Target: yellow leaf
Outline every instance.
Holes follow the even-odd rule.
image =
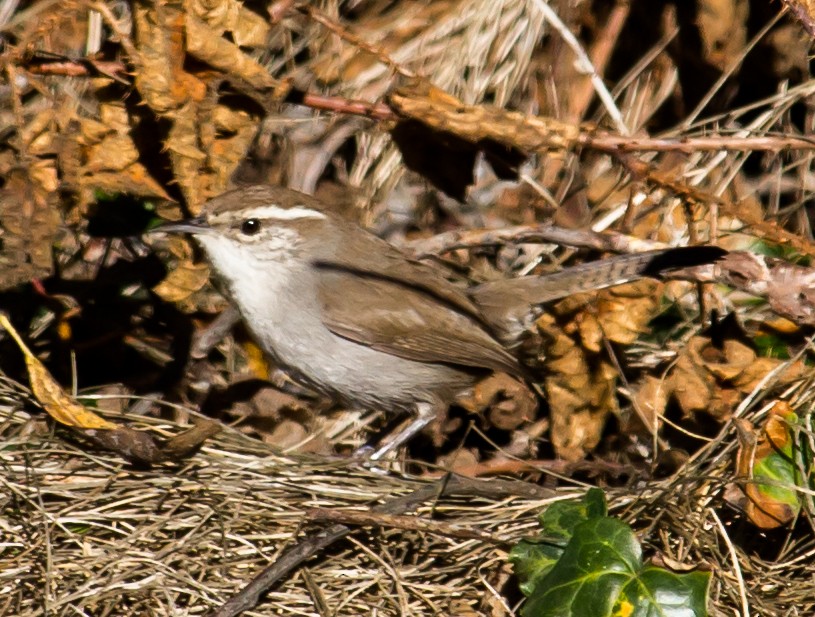
[[[37,400],[51,417],[58,422],[67,426],[86,429],[118,429],[117,425],[106,420],[91,412],[71,398],[52,377],[45,367],[32,353],[10,322],[5,314],[0,313],[0,324],[12,337],[16,342],[24,355],[28,371],[31,388]]]

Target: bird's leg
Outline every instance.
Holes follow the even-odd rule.
[[[409,424],[399,431],[388,436],[384,443],[369,457],[369,461],[378,461],[409,441],[435,420],[438,415],[439,409],[439,405],[430,403],[417,403],[417,416],[413,418]]]

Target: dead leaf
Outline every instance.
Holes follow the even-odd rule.
[[[49,276],[53,271],[52,250],[60,218],[57,203],[57,171],[53,160],[34,160],[25,171],[20,168],[10,169],[4,176],[5,183],[0,193],[0,234],[2,238],[0,245],[0,289],[7,289],[28,281]]]
[[[511,431],[534,419],[537,403],[535,397],[524,384],[503,373],[494,373],[476,384],[471,398],[458,400],[459,404],[472,413],[479,414],[485,414],[490,425],[501,430]]]
[[[809,485],[810,479],[802,477],[801,470],[806,470],[812,454],[807,451],[807,442],[796,438],[795,429],[799,419],[787,401],[777,401],[770,410],[763,427],[757,431],[749,421],[740,418],[737,422],[739,449],[736,459],[736,472],[742,483],[742,494],[728,495],[730,501],[745,511],[752,523],[763,529],[773,529],[786,524],[793,520],[801,508],[800,490]]]
[[[749,15],[749,2],[745,0],[699,0],[696,20],[703,48],[702,53],[705,60],[723,72],[734,64],[744,49],[747,41],[747,19]]]
[[[255,13],[236,0],[221,0],[216,2],[199,0],[190,0],[185,3],[186,9],[192,14],[204,21],[218,35],[222,36],[228,32],[237,45],[243,47],[262,47],[267,44],[270,31],[268,20]]]
[[[575,322],[578,327],[583,345],[592,352],[599,353],[604,346],[604,340],[625,345],[631,344],[644,333],[648,331],[647,325],[659,310],[659,292],[661,285],[655,281],[642,280],[612,288],[595,295],[584,295],[576,301],[585,301],[585,309],[575,316]]]
[[[685,414],[689,416],[701,412],[708,414],[721,422],[726,420],[745,395],[750,392],[771,372],[783,364],[783,360],[757,357],[755,352],[742,342],[735,340],[725,340],[720,350],[706,337],[694,337],[683,349],[666,383],[669,392],[673,394]],[[782,386],[800,378],[806,369],[801,361],[795,361],[788,366],[776,376],[773,385]]]
[[[85,429],[116,429],[117,425],[106,420],[91,412],[66,394],[62,388],[53,378],[42,363],[33,354],[24,342],[5,314],[0,313],[0,324],[14,339],[24,356],[29,375],[29,380],[34,396],[50,416],[58,422],[66,426]]]
[[[67,394],[30,350],[4,313],[0,313],[0,326],[7,331],[17,344],[24,356],[29,375],[29,381],[34,396],[51,418],[97,444],[115,452],[129,460],[140,463],[151,464],[170,459],[176,460],[192,453],[204,440],[220,431],[220,426],[212,422],[202,423],[162,444],[146,432],[137,430],[108,421],[89,410]]]
[[[649,433],[656,431],[660,425],[660,419],[664,412],[669,399],[669,394],[665,379],[651,375],[647,375],[638,382],[634,391],[634,404],[640,419]],[[623,432],[630,432],[625,430]]]
[[[594,357],[589,361],[589,352],[557,325],[554,316],[545,313],[536,324],[544,337],[547,362],[547,376],[545,380],[546,399],[550,405],[552,443],[559,457],[569,461],[580,460],[598,444],[608,415],[618,409],[615,393],[617,373],[609,363]]]
[[[207,283],[209,279],[209,267],[204,263],[196,263],[188,260],[179,263],[177,267],[170,272],[166,278],[153,288],[154,292],[166,301],[182,304],[182,308],[194,308],[189,301],[191,296],[202,289]]]

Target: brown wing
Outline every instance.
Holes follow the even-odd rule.
[[[324,265],[333,271],[342,269],[359,273],[365,277],[386,280],[420,291],[441,300],[460,312],[467,314],[476,321],[484,323],[480,311],[467,294],[465,290],[449,282],[438,269],[426,264],[409,258],[394,246],[357,226],[331,214],[334,232],[333,242],[312,248],[315,253],[322,256],[315,265]]]
[[[358,273],[323,268],[319,272],[319,297],[323,313],[323,322],[335,334],[384,352],[411,360],[458,365],[504,371],[522,377],[522,370],[514,356],[509,353],[474,319],[420,289],[380,278],[362,276]],[[358,298],[366,298],[364,305]]]

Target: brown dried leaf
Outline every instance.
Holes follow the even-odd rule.
[[[185,48],[189,35],[185,30],[185,14],[176,3],[135,3],[133,13],[137,46],[140,54],[140,63],[135,76],[135,85],[147,105],[158,115],[164,115],[179,108],[191,100],[202,100],[205,95],[205,85],[184,70]]]
[[[503,373],[495,373],[476,384],[471,399],[459,402],[470,412],[480,414],[485,412],[490,424],[498,429],[510,431],[515,429],[524,423],[534,419],[537,406],[537,402],[534,396],[524,384]]]
[[[199,147],[199,129],[202,128],[197,104],[191,102],[169,114],[173,121],[165,145],[170,155],[175,178],[182,190],[191,211],[195,214],[206,199],[212,196],[215,191],[226,187],[216,187],[214,192],[211,183],[211,176],[204,172],[207,155]]]
[[[651,375],[646,375],[637,385],[634,391],[634,404],[643,423],[648,431],[652,432],[659,428],[659,422],[667,406],[669,395],[668,387],[665,380]]]
[[[196,58],[222,71],[226,74],[241,80],[259,90],[274,90],[279,88],[280,82],[272,77],[262,65],[241,51],[239,47],[221,36],[218,32],[196,16],[188,13],[185,20],[187,51]]]
[[[547,343],[545,344],[548,374],[544,383],[551,414],[551,438],[558,456],[567,460],[579,460],[598,444],[608,414],[618,409],[615,394],[617,373],[609,363],[592,358],[590,363],[586,350],[580,347],[575,340],[556,324],[553,316],[546,314],[538,320],[537,324]]]
[[[473,181],[473,166],[477,153],[482,152],[499,178],[516,178],[520,164],[526,159],[526,152],[565,148],[577,138],[579,131],[576,127],[545,118],[533,117],[488,106],[468,106],[450,95],[426,83],[419,82],[390,94],[388,102],[401,118],[391,130],[393,138],[402,153],[405,165],[425,177],[450,196],[462,199],[466,189]]]
[[[0,324],[14,339],[24,356],[29,375],[29,380],[34,396],[50,416],[59,423],[70,427],[86,429],[114,429],[118,426],[102,418],[87,409],[65,393],[61,386],[55,381],[45,367],[26,345],[5,314],[0,313]]]
[[[466,105],[451,96],[438,96],[439,90],[431,87],[428,94],[414,89],[398,90],[389,95],[388,102],[392,109],[401,116],[417,120],[438,131],[451,133],[474,144],[486,140],[523,152],[563,151],[572,147],[581,135],[580,127],[560,122],[552,118],[524,114],[486,105]]]
[[[100,171],[120,171],[133,164],[138,162],[139,155],[129,135],[112,132],[109,132],[104,138],[94,145],[85,149],[85,175],[91,175]]]
[[[53,160],[43,159],[30,163],[27,171],[18,168],[10,170],[5,178],[5,184],[0,192],[0,233],[2,240],[0,247],[0,289],[6,289],[35,278],[45,277],[53,273],[52,247],[59,223],[56,191],[58,184],[56,167]]]
[[[101,446],[117,453],[129,460],[142,463],[151,464],[170,459],[175,460],[190,455],[205,439],[221,431],[220,425],[213,422],[203,422],[169,440],[163,445],[155,440],[151,434],[111,422],[94,413],[68,395],[24,342],[5,314],[0,313],[0,326],[10,334],[22,352],[28,369],[30,385],[34,396],[50,417]]]
[[[726,340],[720,349],[713,345],[708,337],[695,337],[685,346],[665,384],[675,396],[684,413],[688,416],[701,411],[721,421],[727,420],[744,395],[754,390],[768,374],[783,364],[782,360],[757,357],[754,351],[744,344],[735,340]],[[773,384],[783,386],[801,377],[805,369],[802,361],[792,363],[776,377]]]
[[[201,0],[187,0],[185,7],[189,12],[202,20],[219,35],[229,32],[232,38],[239,47],[261,47],[266,46],[270,31],[268,20],[248,9],[236,0],[205,1]]]
[[[308,437],[309,433],[307,429],[302,423],[289,419],[284,419],[274,425],[271,431],[264,432],[263,437],[263,441],[282,449],[288,449],[305,442]]]
[[[139,152],[133,141],[127,111],[122,103],[103,103],[98,110],[101,121],[90,118],[82,118],[69,124],[63,134],[60,155],[60,161],[65,184],[77,190],[80,196],[78,211],[83,212],[85,207],[96,200],[97,191],[102,190],[110,194],[123,193],[139,196],[171,200],[165,190],[139,161]]]
[[[161,449],[161,456],[166,459],[177,460],[191,456],[203,443],[203,442],[219,433],[222,429],[221,425],[213,421],[205,420],[199,422],[189,429],[171,438],[164,443]]]
[[[478,465],[479,459],[477,450],[468,448],[460,448],[448,454],[440,457],[437,462],[438,468],[451,471],[455,473],[461,473],[462,471],[472,469]]]
[[[736,473],[740,479],[746,480],[740,493],[728,493],[728,501],[744,509],[752,523],[763,529],[774,529],[791,522],[800,510],[801,501],[796,487],[806,484],[807,480],[803,480],[796,465],[802,453],[791,432],[798,419],[791,406],[785,401],[777,401],[770,410],[763,427],[757,431],[748,420],[737,419],[739,449],[736,459]]]
[[[599,353],[604,346],[604,340],[622,344],[630,344],[648,330],[647,325],[659,310],[658,290],[662,288],[658,282],[646,280],[642,280],[595,293],[575,296],[560,304],[555,309],[559,315],[575,312],[574,321],[580,334],[582,344],[592,352]],[[580,311],[575,310],[580,306]]]
[[[242,110],[233,110],[219,104],[214,110],[212,118],[212,125],[216,130],[212,132],[212,138],[202,134],[202,145],[208,153],[209,159],[209,166],[212,170],[214,187],[227,187],[235,169],[244,158],[253,140],[257,130],[258,118]]]
[[[153,288],[153,291],[166,301],[176,303],[183,303],[189,300],[191,295],[200,290],[205,286],[209,278],[209,267],[203,263],[194,263],[190,261],[184,261],[168,274],[166,278]]]

